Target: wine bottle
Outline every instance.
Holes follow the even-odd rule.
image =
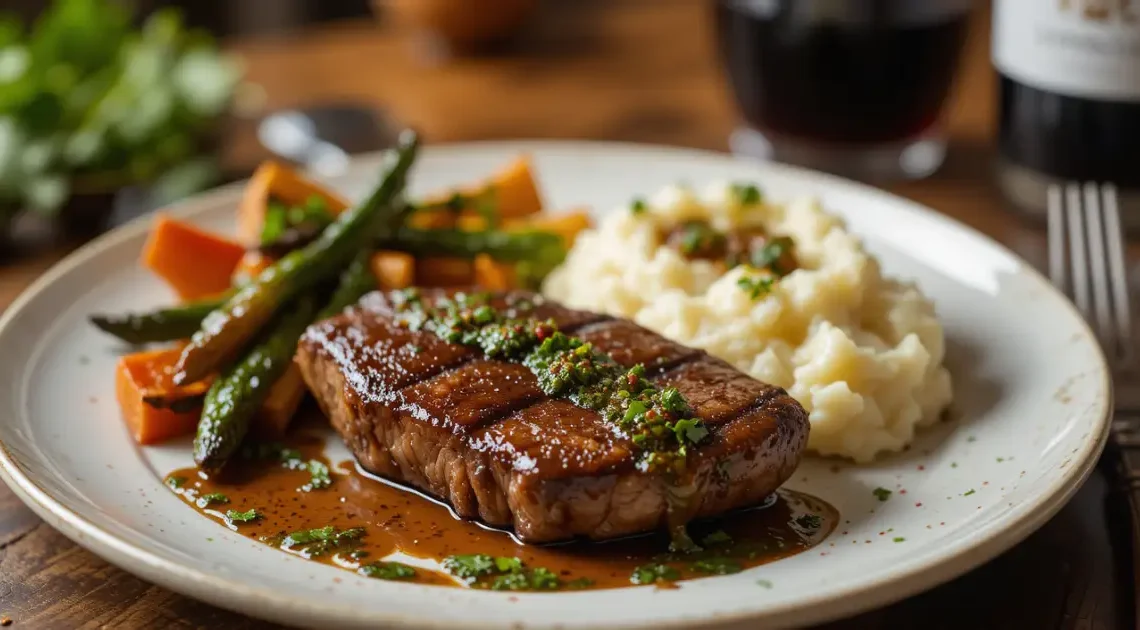
[[[1017,207],[1034,214],[1042,214],[1046,206],[1046,192],[1050,184],[1076,180],[1116,183],[1122,194],[1122,219],[1133,229],[1140,227],[1140,0],[995,0],[992,55],[1000,83],[1000,103],[998,183],[1004,194]]]

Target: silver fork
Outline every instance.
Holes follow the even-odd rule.
[[[1127,486],[1132,515],[1133,565],[1134,584],[1140,585],[1140,407],[1133,396],[1138,380],[1124,247],[1116,188],[1112,184],[1069,183],[1064,186],[1051,186],[1048,192],[1048,233],[1049,271],[1053,284],[1070,296],[1084,317],[1094,329],[1113,373],[1114,409],[1110,449],[1117,452],[1116,467],[1121,479]]]

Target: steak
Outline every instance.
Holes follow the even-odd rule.
[[[532,293],[516,292],[495,294],[488,304],[500,310],[525,300],[532,309],[527,316],[553,320],[560,330],[585,340],[626,368],[641,363],[657,387],[677,387],[709,430],[709,436],[688,452],[692,482],[681,489],[658,475],[638,471],[635,446],[594,411],[543,393],[533,372],[519,363],[489,359],[476,347],[447,343],[431,332],[401,326],[394,295],[373,292],[342,314],[312,325],[300,341],[296,358],[307,385],[364,470],[415,487],[447,501],[460,516],[511,529],[525,542],[550,542],[576,537],[606,539],[665,527],[671,498],[683,491],[690,517],[705,517],[761,502],[792,474],[805,447],[808,433],[807,413],[784,390],[750,378],[719,359],[678,344],[626,320],[565,308]],[[449,295],[445,290],[421,291],[425,305]]]

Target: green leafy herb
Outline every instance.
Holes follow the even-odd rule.
[[[885,502],[889,499],[892,494],[892,491],[881,487],[876,487],[872,492],[875,497],[881,502]]]
[[[523,564],[522,560],[516,557],[496,557],[494,560],[496,570],[501,573],[516,572],[523,570]]]
[[[674,568],[665,564],[656,563],[643,565],[636,568],[631,575],[631,583],[636,584],[653,584],[659,582],[669,582],[674,581],[680,578],[680,573]]]
[[[214,505],[220,505],[229,503],[229,498],[225,494],[219,493],[211,493],[200,496],[195,502],[198,508],[205,508]]]
[[[715,256],[722,253],[726,243],[726,236],[714,228],[708,222],[695,220],[683,223],[679,229],[679,251],[687,256]]]
[[[183,476],[171,476],[166,479],[166,485],[174,489],[178,489],[184,486],[188,479]]]
[[[360,567],[357,572],[361,575],[371,578],[389,580],[404,580],[412,578],[416,575],[415,568],[398,562],[384,561],[377,561]]]
[[[262,245],[267,245],[278,241],[284,233],[289,227],[289,210],[284,204],[274,200],[270,200],[267,205],[260,237],[260,241]]]
[[[581,578],[577,578],[566,583],[565,588],[569,590],[576,590],[586,588],[593,586],[596,582],[592,579],[583,577]]]
[[[132,13],[121,3],[98,0],[55,0],[30,28],[21,28],[16,20],[0,14],[0,208],[23,208],[55,215],[76,191],[106,192],[137,183],[153,183],[159,192],[208,185],[217,172],[212,160],[204,157],[204,139],[230,105],[242,72],[236,60],[222,54],[208,33],[185,28],[178,10],[155,10],[138,30],[132,26]]]
[[[770,240],[758,249],[752,252],[750,264],[757,269],[766,269],[779,276],[784,276],[792,269],[784,269],[781,264],[781,259],[792,251],[793,243],[789,237],[778,237]]]
[[[823,523],[823,520],[821,516],[817,514],[803,514],[796,518],[793,522],[798,529],[808,532],[813,532],[821,528]]]
[[[646,201],[642,198],[634,198],[631,203],[630,208],[632,214],[637,215],[641,215],[648,211],[648,207]]]
[[[706,546],[712,546],[731,543],[733,540],[727,533],[722,530],[718,530],[711,533],[703,539],[702,544]]]
[[[731,188],[732,195],[739,204],[744,206],[759,204],[762,200],[762,193],[756,185],[749,183],[734,183]]]
[[[773,587],[773,583],[766,579],[761,579],[756,581],[757,585],[767,589],[771,589]]]
[[[555,573],[543,567],[536,567],[531,572],[529,576],[530,587],[534,590],[554,590],[561,586],[561,582]]]
[[[311,480],[307,487],[310,489],[321,489],[329,487],[332,482],[329,469],[327,465],[317,460],[311,460],[306,464],[311,476]]]
[[[332,553],[353,551],[367,532],[359,527],[340,530],[330,525],[325,527],[299,531],[291,533],[281,541],[280,546],[287,549],[292,549],[299,552],[306,558],[323,556]]]
[[[970,496],[976,493],[974,489],[970,489],[970,490],[966,492],[961,496]]]
[[[766,276],[755,276],[743,275],[737,279],[737,284],[752,300],[756,300],[770,292],[776,280],[772,277]]]
[[[254,508],[244,512],[240,512],[232,509],[226,512],[225,515],[226,520],[232,522],[246,523],[255,521],[261,518],[261,514]]]
[[[483,576],[489,575],[497,570],[495,559],[491,556],[484,554],[467,554],[465,555],[454,555],[446,557],[442,563],[442,567],[451,574],[469,582]]]
[[[905,537],[896,537],[892,539],[894,543],[900,543],[905,541]]]
[[[693,570],[706,574],[717,575],[723,575],[737,573],[743,570],[742,565],[738,562],[731,559],[720,557],[711,557],[698,560],[692,563]]]

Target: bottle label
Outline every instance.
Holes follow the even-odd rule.
[[[993,62],[998,71],[1009,78],[1031,87],[1054,93],[1097,100],[1140,101],[1140,0],[996,0],[994,7],[993,42]]]

